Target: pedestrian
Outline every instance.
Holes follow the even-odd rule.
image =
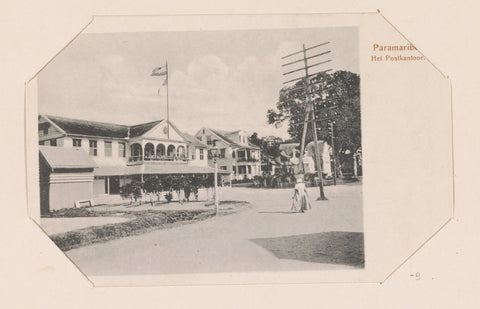
[[[297,178],[296,184],[294,188],[294,194],[292,204],[292,210],[296,211],[298,206],[300,212],[304,213],[307,209],[311,209],[311,205],[309,200],[308,193],[306,189],[306,187],[303,181],[303,175],[298,175]]]

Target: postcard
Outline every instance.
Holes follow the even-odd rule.
[[[453,190],[451,92],[449,79],[378,13],[359,14],[144,16],[96,17],[27,83],[26,94],[28,213],[56,250],[60,250],[94,286],[119,286],[224,284],[313,283],[342,282],[354,283],[383,282],[453,218]]]

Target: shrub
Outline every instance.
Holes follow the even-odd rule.
[[[173,196],[172,192],[169,192],[164,195],[164,196],[166,199],[169,204],[173,198]]]
[[[143,189],[143,184],[140,182],[136,180],[132,180],[132,182],[127,184],[120,188],[120,193],[123,198],[130,198],[132,202],[134,199],[135,203],[142,195]]]
[[[127,236],[143,233],[162,226],[178,222],[193,221],[207,218],[216,214],[212,211],[198,210],[192,211],[154,211],[131,212],[137,217],[131,221],[114,224],[109,224],[102,226],[98,226],[90,227],[75,231],[52,235],[51,238],[54,242],[61,250],[65,251],[82,246],[114,239]]]

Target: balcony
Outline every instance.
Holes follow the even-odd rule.
[[[237,162],[259,162],[260,160],[255,158],[243,157],[238,157],[237,160]]]
[[[160,156],[132,156],[128,158],[128,165],[135,165],[147,163],[164,163],[187,164],[189,160],[190,159],[186,156],[164,156],[166,155]]]

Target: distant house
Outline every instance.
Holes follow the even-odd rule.
[[[284,141],[283,140],[282,138],[270,135],[263,138],[263,139],[267,144],[268,146],[272,146],[274,144],[280,144]]]
[[[286,143],[278,145],[282,156],[288,157],[290,162],[293,164],[293,169],[294,173],[301,173],[301,167],[299,166],[300,160],[300,143]],[[332,175],[332,169],[330,163],[331,147],[324,141],[318,141],[319,149],[321,155],[322,173],[326,175],[327,177]],[[305,173],[316,173],[316,169],[314,147],[314,141],[305,146],[305,152],[303,158],[303,163],[305,167]]]
[[[182,132],[173,124],[165,120],[160,120],[131,126],[46,115],[38,115],[38,131],[40,158],[44,167],[41,171],[40,177],[50,178],[50,184],[53,178],[57,177],[57,172],[65,172],[65,169],[57,164],[60,157],[63,163],[68,163],[71,172],[76,171],[78,175],[72,178],[64,177],[63,181],[72,183],[72,187],[62,193],[67,196],[52,196],[50,190],[49,209],[72,207],[75,201],[81,198],[71,194],[73,186],[84,193],[81,199],[97,199],[106,195],[119,195],[121,187],[135,179],[142,180],[144,175],[187,174],[210,174],[214,171],[208,166],[207,145],[190,135]],[[77,176],[85,180],[91,176],[91,192],[90,197],[80,187]],[[63,148],[63,150],[54,149],[50,148]]]
[[[255,176],[262,174],[261,167],[261,155],[260,148],[252,144],[248,140],[248,136],[246,132],[241,130],[230,132],[203,127],[195,135],[194,137],[211,148],[215,147],[219,149],[219,155],[217,163],[219,168],[230,173],[230,178],[239,180],[247,178],[251,179]],[[211,168],[214,164],[213,157],[209,156],[208,163]]]
[[[323,174],[328,177],[332,176],[332,172],[333,170],[331,162],[332,154],[332,148],[327,142],[322,140],[318,140],[318,147],[320,155],[321,165],[321,169]],[[306,145],[305,149],[306,151],[306,155],[312,158],[315,163],[315,143],[312,141]]]

